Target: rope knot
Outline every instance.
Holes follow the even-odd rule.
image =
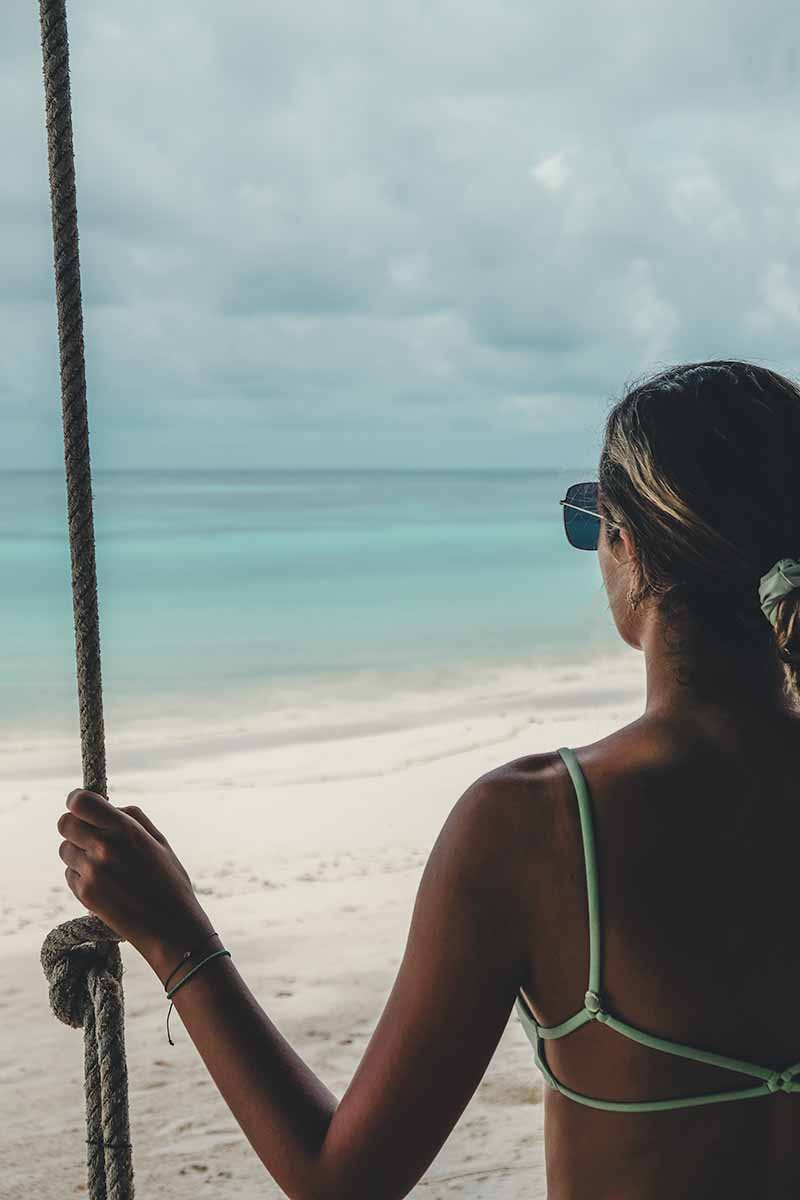
[[[84,1027],[87,1006],[93,1005],[97,986],[116,992],[120,991],[123,966],[118,944],[121,939],[99,918],[91,915],[68,921],[58,926],[47,935],[42,946],[40,959],[48,983],[51,1008],[58,1019],[75,1028]]]
[[[83,1027],[86,1104],[88,1195],[91,1200],[133,1200],[134,1190],[128,1107],[128,1089],[124,1038],[123,967],[119,947],[120,937],[94,914],[61,923],[46,936],[39,956],[49,987],[50,1004],[55,1015],[68,1026]]]

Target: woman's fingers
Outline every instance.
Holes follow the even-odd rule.
[[[87,860],[85,851],[80,848],[70,841],[63,841],[59,847],[59,856],[76,875],[82,874],[82,868],[85,870]]]
[[[89,850],[95,848],[101,835],[101,831],[96,827],[85,822],[70,812],[66,812],[61,815],[57,823],[58,832],[67,840],[84,850]]]
[[[87,823],[102,829],[117,829],[125,821],[119,817],[119,810],[105,798],[99,794],[81,789],[73,789],[68,795],[66,804],[69,811]]]
[[[148,833],[163,845],[168,846],[167,838],[161,833],[145,813],[136,805],[120,806],[119,811],[125,812],[138,822]]]
[[[74,840],[80,845],[85,844],[67,833],[67,829],[73,829],[79,836],[84,836],[89,828],[96,834],[115,832],[124,827],[128,817],[132,819],[162,845],[168,846],[168,841],[141,809],[135,805],[116,807],[99,794],[80,789],[74,789],[68,794],[67,801],[68,814],[63,814],[58,826],[60,832]],[[61,822],[68,820],[69,815],[77,819],[79,825],[62,827]]]

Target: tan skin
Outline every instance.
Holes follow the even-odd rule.
[[[555,751],[512,760],[476,780],[455,803],[433,847],[420,883],[401,966],[369,1044],[344,1095],[338,1100],[279,1033],[228,957],[213,960],[175,994],[175,1007],[219,1089],[264,1166],[289,1197],[304,1200],[400,1200],[423,1176],[474,1093],[508,1022],[520,987],[543,1024],[555,1024],[582,1007],[588,969],[586,894],[576,801],[566,770]],[[651,602],[632,610],[627,601],[633,550],[627,532],[611,547],[603,527],[598,553],[612,613],[623,640],[645,652],[647,699],[642,717],[595,743],[575,748],[589,783],[595,815],[602,905],[604,1003],[613,1013],[663,1036],[778,1068],[800,1059],[800,981],[796,887],[800,824],[800,714],[783,695],[779,659],[729,652],[685,628],[668,630]],[[546,1156],[549,1200],[675,1200],[682,1197],[783,1200],[800,1195],[800,1093],[652,1114],[610,1113],[587,1108],[545,1088]],[[117,808],[92,793],[75,790],[58,822],[67,881],[75,896],[140,951],[162,984],[183,953],[213,927],[167,839],[137,807]],[[578,1091],[612,1099],[651,1099],[751,1085],[753,1079],[646,1049],[593,1022],[547,1047],[555,1075]]]

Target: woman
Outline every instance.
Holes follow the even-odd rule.
[[[418,891],[403,961],[379,1022],[345,1095],[338,1101],[283,1038],[248,990],[165,837],[137,807],[116,808],[94,793],[73,790],[58,824],[68,884],[78,899],[136,947],[171,993],[186,1028],[253,1148],[286,1195],[301,1200],[392,1200],[406,1195],[426,1171],[478,1085],[515,1007],[546,1077],[544,1130],[550,1200],[634,1200],[685,1197],[776,1200],[800,1194],[800,957],[797,953],[797,856],[800,839],[800,388],[768,369],[734,361],[674,367],[629,390],[609,414],[596,485],[577,485],[564,500],[565,526],[572,545],[597,550],[612,614],[622,640],[645,653],[646,707],[640,718],[591,745],[518,758],[476,779],[454,805],[431,852]]]

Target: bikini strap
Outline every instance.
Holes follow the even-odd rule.
[[[589,981],[584,1003],[587,1011],[596,1012],[601,1008],[600,989],[601,985],[600,974],[601,953],[599,896],[595,841],[592,817],[591,799],[587,782],[574,751],[567,746],[557,751],[565,765],[572,780],[578,803],[585,865],[588,907],[589,939]]]

